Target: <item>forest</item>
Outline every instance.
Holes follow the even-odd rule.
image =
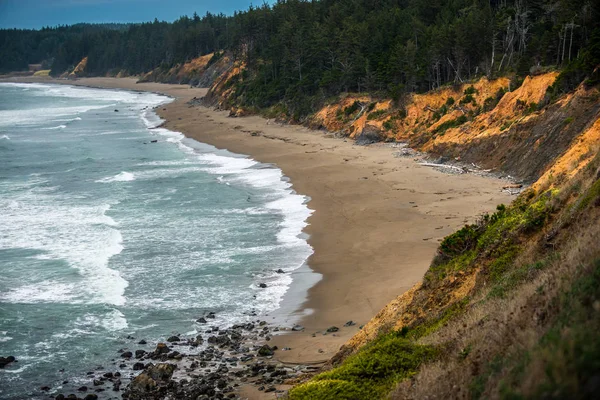
[[[562,92],[570,90],[586,78],[596,80],[594,69],[600,62],[600,2],[591,0],[280,0],[271,5],[253,6],[230,16],[212,14],[185,16],[171,23],[155,21],[139,24],[78,25],[49,27],[38,30],[0,30],[0,73],[27,69],[27,63],[42,63],[55,76],[73,68],[83,57],[88,56],[86,75],[142,74],[157,68],[167,68],[202,55],[224,50],[246,65],[235,84],[235,95],[241,103],[260,108],[282,103],[295,115],[305,115],[329,98],[342,92],[366,92],[399,99],[403,93],[427,91],[448,84],[464,82],[480,76],[523,76],[553,68],[564,71],[553,90]]]

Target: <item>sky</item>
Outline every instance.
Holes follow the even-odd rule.
[[[138,22],[151,21],[155,18],[167,21],[172,21],[184,15],[190,16],[195,12],[202,16],[207,12],[231,14],[235,11],[247,9],[252,3],[256,5],[263,4],[262,0],[200,0],[0,0],[0,28],[17,28],[38,29],[45,26],[52,26],[70,24],[82,22],[96,23],[115,22]]]

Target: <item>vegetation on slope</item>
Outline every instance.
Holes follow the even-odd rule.
[[[511,206],[499,206],[497,211],[445,238],[422,284],[390,304],[345,345],[334,359],[330,370],[297,387],[290,392],[290,399],[379,398],[449,398],[453,397],[518,399],[523,398],[592,398],[598,389],[597,377],[600,372],[600,342],[597,336],[600,319],[600,156],[597,152],[573,177],[558,183],[545,183],[523,193]],[[416,363],[391,349],[382,356],[370,348],[397,337],[409,348],[431,349],[431,353]],[[381,359],[389,361],[373,387],[364,384],[363,380],[369,373],[367,368],[356,369],[357,358],[364,367]],[[329,382],[330,377],[343,377],[342,382]]]

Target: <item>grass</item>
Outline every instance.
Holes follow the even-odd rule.
[[[577,211],[580,211],[588,207],[592,201],[597,201],[600,197],[600,179],[597,179],[591,186],[584,194],[577,203],[576,208]]]
[[[496,282],[488,294],[488,298],[507,298],[508,294],[515,289],[521,284],[526,281],[532,280],[537,275],[539,271],[544,270],[549,264],[549,259],[545,259],[533,263],[518,267],[512,270],[507,271],[496,279]]]
[[[510,207],[499,205],[496,212],[491,215],[485,215],[477,223],[465,226],[458,231],[448,236],[441,242],[438,252],[424,278],[424,284],[430,284],[442,280],[450,273],[461,270],[466,271],[471,269],[478,265],[484,265],[489,281],[493,283],[500,281],[506,272],[512,269],[514,261],[521,252],[519,242],[522,235],[530,235],[540,230],[546,223],[552,210],[552,199],[557,195],[557,191],[548,191],[539,196],[535,197],[535,193],[531,192],[522,194]]]
[[[380,337],[362,349],[356,354],[348,358],[338,367],[315,376],[312,380],[296,387],[289,392],[289,400],[296,400],[317,399],[321,400],[332,399],[372,399],[384,397],[396,383],[415,374],[422,363],[433,360],[438,355],[438,350],[432,346],[419,345],[404,336],[406,332],[394,332]]]
[[[583,399],[594,397],[596,384],[591,383],[600,374],[600,342],[597,335],[600,330],[600,317],[597,310],[600,299],[600,259],[596,259],[589,268],[581,268],[581,273],[568,290],[558,297],[557,301],[560,311],[557,318],[532,351],[514,362],[500,388],[501,398],[511,399],[534,398],[532,399],[555,398]]]
[[[368,120],[374,120],[378,119],[382,116],[386,114],[388,112],[385,110],[376,110],[378,111],[374,111],[368,114],[367,119]]]
[[[43,77],[49,76],[50,72],[50,70],[39,70],[34,73],[34,76]]]
[[[436,128],[434,129],[433,133],[436,134],[440,134],[451,128],[457,127],[467,122],[468,118],[464,115],[462,115],[457,118],[453,120],[446,121],[441,124]]]
[[[450,320],[459,315],[464,311],[469,303],[469,298],[467,297],[453,304],[441,312],[437,318],[432,318],[427,321],[416,326],[406,332],[406,336],[416,340],[429,335],[435,332],[448,323]]]

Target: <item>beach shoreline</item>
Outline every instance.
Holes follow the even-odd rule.
[[[281,362],[305,364],[325,362],[365,323],[390,301],[420,281],[430,262],[441,239],[466,223],[474,221],[480,214],[493,211],[498,203],[509,203],[512,197],[500,190],[507,181],[468,174],[450,175],[419,165],[410,157],[396,157],[394,147],[386,144],[359,146],[350,140],[334,138],[332,134],[293,125],[280,125],[257,116],[230,118],[228,111],[217,111],[188,103],[194,98],[202,97],[207,90],[185,86],[154,83],[137,84],[134,78],[85,78],[74,81],[16,78],[20,82],[57,83],[107,88],[154,92],[173,97],[174,101],[157,109],[158,115],[166,121],[163,127],[182,133],[188,137],[236,153],[248,155],[257,161],[277,165],[290,180],[295,191],[310,198],[308,207],[314,211],[305,230],[315,253],[308,259],[308,267],[302,267],[293,273],[293,287],[283,302],[285,315],[294,309],[289,320],[290,324],[298,319],[305,330],[274,337],[271,344],[292,349],[276,352],[275,358]],[[305,282],[309,273],[316,280],[311,271],[323,277],[310,287],[302,304],[294,304],[303,290],[294,290]],[[280,312],[269,317],[285,321],[287,317]],[[330,326],[339,327],[339,332],[324,334]],[[353,321],[354,325],[343,327],[347,321]]]

